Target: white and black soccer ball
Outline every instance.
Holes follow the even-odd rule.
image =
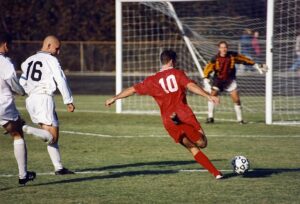
[[[231,165],[232,163],[233,171],[238,174],[243,174],[247,172],[248,171],[250,167],[250,163],[248,159],[244,156],[235,156],[232,160]]]

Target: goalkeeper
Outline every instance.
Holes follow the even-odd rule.
[[[218,43],[218,54],[213,57],[204,69],[204,78],[203,82],[204,84],[205,90],[211,92],[211,95],[218,96],[219,92],[225,91],[229,92],[234,104],[234,108],[236,113],[237,121],[241,124],[245,124],[242,115],[242,110],[241,103],[237,87],[236,76],[236,71],[235,64],[239,64],[252,65],[262,74],[267,71],[266,65],[261,65],[257,64],[252,60],[241,54],[234,52],[228,51],[228,44],[225,40]],[[208,104],[208,117],[206,123],[214,123],[214,104],[209,101]],[[210,74],[214,72],[214,76],[212,78],[212,82],[209,78]]]

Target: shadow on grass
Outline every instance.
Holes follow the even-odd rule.
[[[69,179],[58,181],[56,181],[34,185],[31,186],[40,186],[58,184],[71,183],[89,181],[107,179],[112,179],[126,177],[140,176],[143,175],[143,176],[148,175],[162,175],[175,174],[179,172],[178,170],[144,170],[140,171],[135,171],[119,172],[109,173],[109,175],[93,176],[86,177],[80,178]],[[263,178],[268,177],[274,174],[277,174],[291,172],[300,172],[300,168],[288,169],[289,168],[275,169],[266,169],[260,168],[262,169],[254,169],[241,177],[248,178]],[[228,179],[239,175],[233,173],[229,173],[224,175],[224,179]]]
[[[34,185],[31,186],[41,186],[55,184],[60,184],[69,183],[80,182],[97,180],[108,179],[114,179],[118,178],[127,177],[150,175],[160,175],[173,174],[177,173],[177,171],[171,170],[145,170],[141,171],[135,171],[119,172],[109,173],[109,175],[93,176],[86,177],[80,178],[69,179],[58,181],[51,182]]]
[[[190,160],[188,161],[161,161],[149,162],[145,162],[126,164],[120,164],[107,166],[101,167],[87,168],[83,169],[79,169],[75,170],[78,172],[91,171],[101,171],[119,169],[123,168],[136,167],[153,166],[157,167],[161,167],[178,166],[183,165],[196,164],[195,160]],[[226,159],[215,159],[217,160],[212,160],[212,162],[219,161],[223,161]]]
[[[273,168],[275,169],[269,168],[255,168],[250,171],[246,173],[243,175],[238,175],[234,173],[229,173],[224,175],[224,179],[226,179],[238,176],[245,178],[263,178],[270,177],[271,175],[284,173],[293,172],[300,172],[300,168]]]
[[[184,165],[197,164],[194,160],[190,160],[188,161],[162,161],[148,162],[144,162],[128,164],[123,164],[113,165],[101,167],[89,168],[81,169],[77,169],[76,172],[97,171],[107,171],[108,175],[94,176],[87,177],[81,178],[68,179],[59,181],[56,181],[45,183],[33,185],[29,184],[28,186],[40,186],[57,184],[68,183],[88,181],[94,180],[109,179],[134,176],[145,175],[153,175],[170,174],[174,174],[179,172],[179,170],[150,170],[130,171],[123,172],[121,169],[119,173],[117,169],[119,169],[131,167],[145,167],[145,166],[164,167],[177,166]],[[0,191],[6,191],[8,190],[16,188],[14,187],[10,188],[0,188]],[[212,162],[219,161],[223,161],[226,159],[216,159],[211,161],[214,161]],[[108,172],[111,170],[117,170],[114,172]]]
[[[92,181],[96,180],[109,179],[114,179],[126,177],[142,176],[151,175],[161,175],[176,174],[180,172],[180,170],[140,170],[138,171],[129,171],[121,172],[123,171],[117,172],[119,171],[111,172],[107,172],[107,175],[87,176],[89,177],[75,178],[67,179],[37,184],[29,184],[28,187],[33,186],[43,186],[61,184],[81,182]],[[274,174],[278,174],[292,172],[300,172],[300,168],[255,168],[243,175],[238,175],[234,173],[230,173],[224,174],[224,179],[228,179],[234,177],[240,176],[242,178],[263,178],[268,177]],[[105,170],[125,167],[132,166],[143,166],[149,163],[135,163],[137,164],[117,165],[110,166],[94,169],[86,169],[81,171],[93,170],[97,171],[101,170]],[[194,161],[168,161],[166,162],[150,162],[152,166],[155,163],[163,164],[164,163],[170,164],[175,166],[176,162],[178,165],[189,164],[194,163]],[[6,191],[11,189],[15,189],[16,187],[10,188],[0,188],[0,191]]]

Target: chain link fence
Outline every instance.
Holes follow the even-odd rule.
[[[115,41],[62,41],[60,53],[58,57],[60,61],[62,67],[65,72],[77,72],[81,73],[104,72],[115,72]],[[10,54],[10,56],[15,64],[17,70],[20,70],[20,65],[25,59],[39,50],[41,49],[42,43],[41,41],[14,41]]]

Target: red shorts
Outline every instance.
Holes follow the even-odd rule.
[[[176,126],[170,118],[166,118],[164,121],[164,125],[169,134],[175,141],[177,143],[181,142],[181,141],[183,137],[187,137],[191,142],[195,143],[199,140],[202,139],[202,128],[201,126],[194,115],[188,117],[183,120],[180,119],[181,123],[177,125]]]

